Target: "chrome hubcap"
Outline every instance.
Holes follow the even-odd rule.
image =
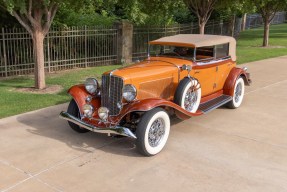
[[[165,133],[165,127],[164,120],[161,118],[157,118],[152,124],[148,134],[148,139],[149,145],[153,147],[157,147],[160,143]]]
[[[190,88],[187,92],[185,96],[184,105],[185,109],[189,111],[192,111],[197,100],[198,95],[196,91],[192,88]]]
[[[242,84],[240,83],[238,84],[237,85],[235,91],[235,101],[236,103],[239,102],[240,98],[242,94]]]

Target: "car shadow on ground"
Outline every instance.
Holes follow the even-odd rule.
[[[52,111],[47,108],[35,113],[28,113],[17,117],[17,121],[25,125],[27,131],[32,134],[49,139],[57,140],[66,144],[66,145],[74,150],[89,153],[99,150],[109,153],[126,156],[141,157],[142,155],[137,152],[136,148],[136,144],[135,140],[130,138],[124,137],[109,137],[105,134],[93,133],[94,132],[82,133],[78,133],[72,130],[68,125],[67,121],[60,119],[55,111]],[[171,118],[171,124],[172,128],[177,124],[183,121],[173,116]],[[33,139],[33,137],[30,138]]]

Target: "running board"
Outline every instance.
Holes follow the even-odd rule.
[[[205,114],[225,104],[232,100],[232,97],[227,95],[222,95],[218,97],[208,101],[201,104],[200,103],[199,110],[200,110]]]

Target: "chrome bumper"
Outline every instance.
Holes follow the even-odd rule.
[[[110,134],[120,135],[130,137],[135,139],[137,138],[134,133],[132,133],[130,129],[124,127],[118,126],[107,128],[99,128],[84,122],[84,121],[81,120],[66,112],[62,111],[59,116],[61,118],[71,122],[78,125],[83,128],[87,129],[93,132],[101,133]]]

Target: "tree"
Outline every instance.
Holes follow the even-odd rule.
[[[52,0],[0,0],[1,7],[6,9],[10,14],[16,18],[19,22],[28,32],[32,37],[34,52],[35,72],[35,89],[42,89],[46,87],[45,81],[44,62],[44,39],[50,28],[51,24],[59,6],[62,1]]]
[[[281,10],[285,10],[283,9],[286,8],[287,4],[287,0],[250,0],[250,3],[254,3],[255,7],[256,5],[257,11],[261,14],[264,24],[264,30],[263,47],[265,47],[269,45],[269,35],[270,25],[277,12]]]
[[[242,24],[245,28],[246,16],[247,11],[249,13],[254,12],[254,6],[250,5],[250,3],[247,4],[246,1],[242,0],[220,0],[220,1],[216,6],[216,8],[214,12],[218,14],[220,19],[224,21],[228,21],[229,25],[228,29],[230,34],[233,36],[235,31],[236,17],[241,17],[242,19]]]
[[[166,1],[158,0],[93,0],[98,5],[94,6],[97,8],[97,13],[102,13],[103,9],[109,16],[115,16],[120,19],[126,19],[138,25],[144,24],[155,25],[165,24],[169,24],[174,22],[174,14],[175,10],[184,5],[183,4],[182,0],[164,0]]]
[[[15,17],[11,16],[7,11],[0,6],[0,28],[5,27],[11,28],[15,27],[19,27],[20,25],[18,21],[17,21]]]
[[[205,26],[211,15],[211,14],[215,8],[215,4],[219,1],[217,0],[184,0],[184,3],[187,5],[191,12],[192,12],[198,17],[198,21],[200,32],[200,34],[204,34]]]

